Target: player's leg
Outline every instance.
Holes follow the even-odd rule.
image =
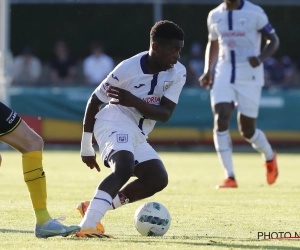
[[[257,128],[256,127],[256,118],[258,117],[259,103],[261,92],[261,86],[242,86],[239,91],[239,102],[238,123],[239,131],[242,136],[251,144],[253,148],[259,152],[262,156],[266,163],[267,176],[267,180],[268,184],[272,184],[275,182],[278,175],[278,172],[276,160],[276,154],[273,150],[264,133],[264,132]]]
[[[25,122],[22,120],[18,127],[10,133],[1,137],[1,140],[6,143],[15,148],[22,153],[22,162],[24,178],[29,191],[32,203],[36,216],[36,223],[40,225],[46,222],[51,218],[46,208],[47,207],[46,202],[47,197],[45,173],[44,174],[42,163],[42,156],[43,142],[42,138],[29,128]]]
[[[134,175],[138,178],[129,183],[123,188],[117,194],[113,199],[109,210],[117,209],[123,205],[147,198],[162,190],[167,186],[168,182],[168,175],[166,170],[163,164],[160,160],[154,159],[138,164],[135,168]],[[77,209],[83,218],[90,203],[90,201],[85,201],[78,204]],[[100,223],[97,227],[99,231],[104,232],[103,226]]]
[[[139,144],[135,146],[134,151],[135,163],[134,176],[138,178],[134,180],[121,189],[118,194],[114,199],[112,204],[114,209],[119,207],[130,202],[133,202],[149,197],[162,190],[167,186],[168,182],[168,175],[165,167],[158,154],[157,153],[148,142],[144,141],[144,142]]]
[[[138,178],[134,180],[121,189],[112,201],[111,205],[109,209],[115,209],[120,207],[125,204],[149,197],[160,191],[166,187],[168,183],[168,175],[166,170],[160,158],[154,149],[146,142],[140,144],[134,148],[135,163],[136,165],[134,169],[134,176]],[[77,207],[82,217],[84,216],[88,208],[90,203],[89,201],[85,201],[80,203]],[[104,233],[104,227],[99,221],[96,226],[97,230]]]
[[[115,197],[121,188],[129,179],[132,175],[134,170],[134,157],[132,152],[124,150],[116,152],[108,158],[108,163],[112,171],[110,175],[109,175],[101,182],[96,190],[93,198],[90,202],[87,210],[80,224],[81,231],[76,234],[79,237],[89,237],[91,234],[94,237],[102,237],[104,236],[97,232],[96,228],[97,223],[103,218],[105,214],[109,209],[112,203],[112,197]],[[106,234],[104,237],[108,236]]]
[[[22,153],[22,163],[24,179],[27,185],[34,210],[36,218],[36,222],[37,226],[35,232],[37,237],[48,237],[57,235],[61,235],[65,236],[74,231],[78,231],[78,226],[70,227],[64,226],[55,220],[51,219],[47,209],[46,198],[47,200],[46,181],[45,174],[43,170],[42,161],[43,139],[31,129],[29,127],[18,115],[3,104],[0,103],[1,112],[2,111],[7,114],[12,111],[15,118],[12,123],[3,123],[7,129],[5,134],[3,129],[1,131],[4,135],[0,137],[0,141],[4,142],[16,149]],[[43,232],[39,230],[42,225],[44,227],[51,228],[52,232],[47,231]],[[64,230],[61,231],[62,227]]]
[[[215,187],[218,188],[236,188],[237,184],[235,180],[235,176],[233,167],[232,154],[232,146],[231,137],[229,131],[229,121],[231,116],[234,109],[235,95],[235,91],[233,87],[229,85],[221,86],[217,84],[211,91],[211,103],[214,116],[214,121],[213,138],[216,151],[219,159],[224,170],[225,175],[225,179],[223,183]]]
[[[125,195],[129,202],[133,202],[153,196],[156,193],[164,189],[168,184],[168,175],[166,170],[162,161],[157,159],[146,161],[139,164],[135,167],[134,174],[137,178],[133,181],[124,187],[120,192],[121,194]]]

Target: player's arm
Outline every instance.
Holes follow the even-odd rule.
[[[99,100],[97,96],[94,94],[92,94],[87,103],[87,104],[83,121],[83,131],[81,145],[81,153],[82,161],[91,169],[96,168],[98,172],[100,172],[100,168],[96,161],[96,155],[92,146],[93,129],[95,121],[95,115],[97,114],[103,103],[103,102]]]
[[[218,40],[209,40],[209,41],[206,48],[205,57],[205,62],[204,71],[203,75],[199,78],[200,85],[205,88],[207,89],[212,83],[213,68],[217,60],[219,51],[219,45]]]
[[[266,41],[266,45],[259,56],[255,57],[249,57],[248,60],[252,67],[256,67],[260,65],[262,63],[268,58],[273,55],[278,48],[279,46],[279,39],[276,33],[275,32],[270,34],[265,34],[264,37]]]
[[[130,92],[124,89],[112,86],[109,86],[106,91],[108,97],[114,98],[119,101],[111,101],[110,104],[118,104],[123,106],[132,107],[136,108],[141,114],[149,119],[164,122],[168,121],[172,114],[177,104],[167,98],[163,96],[159,105],[148,104],[139,98],[135,96]]]

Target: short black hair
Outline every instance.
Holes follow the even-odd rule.
[[[156,22],[152,28],[150,32],[150,41],[155,42],[159,42],[163,40],[173,40],[171,39],[180,40],[184,40],[184,33],[183,31],[178,25],[171,21],[167,20],[161,20],[163,21]]]

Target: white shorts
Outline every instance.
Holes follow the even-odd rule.
[[[229,103],[233,103],[237,108],[240,113],[248,117],[254,118],[258,118],[260,100],[262,87],[260,86],[256,86],[237,84],[218,84],[213,86],[210,93],[211,101],[211,105],[213,108],[216,104],[224,102]]]
[[[115,153],[121,150],[129,151],[133,153],[135,161],[135,165],[148,160],[157,159],[161,160],[157,153],[150,145],[147,141],[145,135],[142,134],[140,129],[136,125],[131,122],[121,121],[120,122],[97,119],[94,126],[94,135],[97,141],[102,161],[103,161],[105,166],[109,167],[108,162],[110,157]]]

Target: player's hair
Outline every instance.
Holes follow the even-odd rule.
[[[150,32],[150,41],[155,42],[161,42],[163,41],[175,39],[176,40],[184,40],[184,33],[183,31],[178,25],[171,21],[167,20],[161,20],[163,21],[156,22],[152,28]]]

